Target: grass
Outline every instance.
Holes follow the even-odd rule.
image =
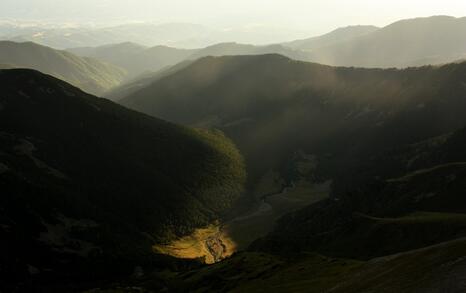
[[[223,231],[218,223],[216,223],[204,228],[196,229],[192,234],[173,241],[166,245],[154,245],[153,248],[156,253],[165,254],[175,257],[185,259],[202,259],[207,264],[211,264],[217,261],[210,252],[206,244],[209,238],[215,237],[221,240],[226,249],[221,256],[225,257],[229,257],[236,251],[236,244],[225,231]]]

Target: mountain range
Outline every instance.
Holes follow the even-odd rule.
[[[325,46],[311,48],[310,60],[321,63],[339,66],[374,67],[404,67],[448,63],[465,57],[466,49],[466,44],[463,37],[466,31],[466,18],[457,18],[446,16],[436,16],[432,17],[402,20],[379,29],[350,39]]]
[[[283,55],[295,60],[308,61],[337,66],[370,67],[384,68],[397,67],[402,68],[411,66],[434,65],[439,65],[460,60],[466,57],[466,45],[461,41],[463,33],[466,29],[464,18],[458,18],[443,16],[403,20],[381,28],[373,26],[352,26],[341,28],[321,36],[274,45],[257,46],[235,43],[222,43],[199,49],[192,49],[188,50],[164,46],[159,46],[148,48],[133,43],[123,43],[92,48],[75,48],[69,50],[78,55],[99,59],[119,66],[126,69],[133,78],[147,71],[156,71],[186,60],[193,60],[208,56],[241,55],[250,55],[275,53]]]
[[[438,16],[400,21],[385,27],[355,26],[338,29],[326,35],[282,44],[260,46],[237,43],[221,43],[199,49],[139,45],[131,39],[113,45],[80,47],[63,51],[31,43],[0,42],[0,187],[0,292],[70,292],[93,293],[134,292],[444,292],[466,292],[466,69],[463,18]]]
[[[293,201],[316,196],[315,190],[305,186],[319,186],[324,182],[331,181],[331,190],[328,197],[281,217],[270,232],[252,243],[247,250],[213,266],[175,276],[173,290],[259,292],[265,288],[278,292],[334,291],[339,292],[426,292],[433,290],[460,292],[465,289],[460,277],[464,274],[464,239],[466,232],[464,188],[466,161],[466,122],[463,113],[466,108],[465,91],[466,63],[404,69],[375,69],[341,68],[296,61],[277,55],[205,57],[155,82],[119,101],[124,105],[174,122],[206,128],[218,128],[234,141],[244,155],[248,172],[248,189],[253,190],[262,185],[271,172],[276,172],[286,188],[279,194],[263,194],[255,200],[266,202],[274,212]],[[259,220],[248,219],[240,233],[251,233]],[[253,215],[257,219],[262,218],[266,211]]]
[[[319,36],[300,40],[296,40],[291,42],[283,43],[283,45],[291,48],[305,50],[310,51],[333,45],[343,42],[368,34],[369,34],[381,29],[375,26],[365,25],[361,25],[357,26],[351,26],[339,28],[329,33]]]
[[[285,167],[284,163],[295,151],[302,150],[310,154],[320,153],[323,164],[342,164],[360,160],[385,148],[434,136],[459,128],[466,122],[462,114],[465,104],[462,94],[466,90],[463,83],[464,63],[449,65],[437,68],[433,67],[398,70],[336,68],[317,64],[295,61],[279,55],[207,57],[194,62],[187,67],[159,80],[119,101],[123,105],[151,115],[181,124],[219,128],[234,140],[251,165],[250,175],[261,175],[270,168]],[[341,149],[341,144],[346,142],[346,148]]]
[[[130,74],[129,78],[137,78],[142,74],[149,72],[154,72],[168,68],[184,61],[193,60],[208,56],[241,55],[257,55],[273,53],[280,54],[298,60],[307,60],[307,54],[303,52],[280,45],[256,46],[252,45],[233,43],[222,43],[210,46],[200,49],[181,49],[164,46],[159,46],[147,48],[133,43],[122,43],[98,47],[76,48],[67,50],[77,55],[94,58],[113,64],[125,69]]]
[[[433,64],[438,65],[465,59],[466,45],[460,41],[466,26],[463,18],[436,16],[436,17],[412,19],[400,21],[382,28],[371,26],[353,26],[341,28],[322,36],[282,44],[258,46],[238,43],[222,43],[198,49],[183,49],[161,45],[153,47],[147,47],[136,43],[128,42],[92,47],[78,47],[70,49],[66,52],[56,50],[31,43],[14,43],[5,41],[0,44],[4,51],[0,64],[36,69],[63,79],[93,94],[102,95],[109,91],[108,97],[112,95],[117,86],[130,87],[140,79],[148,80],[149,74],[164,70],[179,63],[193,61],[208,56],[280,54],[298,61],[310,61],[329,65],[365,67],[400,67],[417,66]],[[18,54],[26,54],[33,57],[27,59]]]
[[[31,21],[27,22],[21,21],[0,21],[0,38],[13,41],[22,42],[29,41],[59,49],[64,49],[78,47],[100,46],[125,42],[132,42],[142,44],[149,47],[163,45],[172,47],[189,48],[196,48],[209,46],[217,43],[230,42],[236,42],[260,44],[268,44],[283,40],[291,40],[295,37],[305,37],[305,33],[299,30],[282,28],[273,26],[255,25],[224,27],[213,27],[189,23],[163,23],[141,22],[102,26],[69,24],[51,24]]]

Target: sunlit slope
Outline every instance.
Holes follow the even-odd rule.
[[[0,219],[2,277],[5,285],[29,278],[31,268],[41,273],[37,276],[45,280],[50,275],[65,281],[76,272],[83,278],[95,278],[102,274],[109,276],[123,270],[133,270],[135,265],[153,261],[153,244],[166,242],[185,235],[216,220],[241,193],[245,177],[242,157],[230,140],[218,131],[197,130],[179,126],[126,109],[107,100],[97,98],[54,78],[35,71],[14,69],[0,71],[0,82],[2,89],[0,100],[0,180],[2,188]],[[92,267],[92,275],[84,274]]]
[[[386,149],[414,142],[451,131],[466,125],[466,119],[463,114],[466,104],[464,97],[466,64],[454,64],[436,68],[430,67],[396,70],[340,68],[295,61],[279,55],[206,57],[169,76],[163,78],[121,100],[122,104],[145,113],[183,124],[219,128],[235,141],[246,158],[251,176],[261,176],[270,169],[281,169],[283,175],[294,153],[301,150],[308,154],[317,156],[318,172],[325,177],[335,177],[345,172],[345,167],[356,164]]]
[[[10,64],[17,68],[28,68],[37,70],[68,82],[92,94],[101,95],[106,91],[120,84],[125,77],[126,73],[122,68],[93,59],[79,57],[69,52],[57,50],[30,42],[24,43],[19,43],[7,41],[0,41],[0,64]]]

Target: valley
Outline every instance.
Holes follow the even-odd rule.
[[[301,153],[300,161],[295,163],[299,172],[296,178],[287,185],[277,172],[269,171],[261,178],[255,189],[253,194],[256,204],[249,206],[233,218],[218,222],[205,228],[195,230],[192,234],[173,241],[166,245],[160,245],[154,246],[154,250],[158,253],[166,254],[183,259],[200,259],[207,264],[215,263],[229,257],[235,252],[246,250],[251,243],[272,231],[276,221],[284,215],[325,199],[329,196],[331,181],[319,183],[310,181],[305,178],[310,176],[315,167],[314,157]]]
[[[207,0],[211,5],[185,1],[131,1],[127,6],[117,1],[85,0],[93,10],[79,15],[83,4],[72,1],[30,1],[27,5],[8,0],[0,2],[0,11],[33,18],[0,19],[0,293],[104,293],[209,292],[466,293],[466,60],[466,18],[437,14],[447,8],[459,15],[466,4],[442,3],[442,10],[416,0],[400,4],[383,0],[362,4],[362,0],[330,2],[288,0],[264,4],[256,0],[239,3],[222,12],[231,2]],[[63,21],[34,18],[44,12],[40,8],[46,8],[48,16],[59,10]],[[395,6],[408,18],[394,17]],[[297,32],[299,22],[313,25]],[[205,25],[190,23],[188,19],[210,23]],[[370,24],[361,22],[371,15]],[[77,20],[87,15],[86,23]]]

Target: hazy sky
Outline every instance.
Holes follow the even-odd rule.
[[[229,26],[249,25],[253,24],[272,25],[306,30],[318,33],[327,31],[337,27],[353,24],[371,24],[382,26],[400,19],[420,16],[441,15],[466,16],[466,0],[290,0],[0,0],[0,18],[13,18],[55,21],[90,22],[103,23],[110,22],[114,23],[132,21],[179,22],[187,22],[210,25]]]

